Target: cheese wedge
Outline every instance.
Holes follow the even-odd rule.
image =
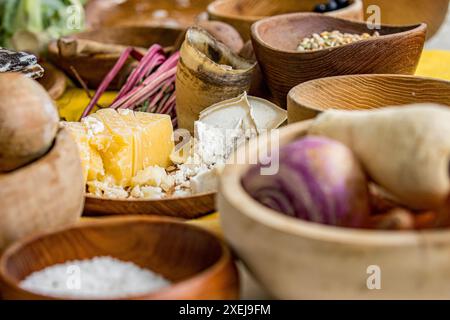
[[[82,167],[84,181],[87,182],[90,165],[90,148],[89,141],[86,128],[80,123],[76,122],[61,122],[62,126],[68,129],[71,135],[76,142],[79,150]]]
[[[174,149],[173,128],[171,119],[169,115],[155,114],[136,112],[135,116],[143,131],[142,147],[144,156],[143,163],[143,168],[146,168],[150,166],[159,166],[163,168],[166,168],[171,165],[170,155]]]
[[[106,174],[113,178],[114,183],[119,186],[128,186],[133,175],[133,168],[134,156],[133,152],[134,148],[134,132],[133,130],[116,110],[107,108],[108,109],[102,109],[91,116],[102,122],[108,135],[111,137],[111,143],[109,147],[103,150],[99,150],[101,156],[103,160],[104,169]]]
[[[172,122],[170,116],[138,112],[127,110],[102,109],[90,116],[83,119],[82,123],[66,122],[64,125],[70,128],[79,146],[85,174],[85,181],[97,181],[121,187],[127,187],[132,185],[132,178],[147,167],[154,166],[165,168],[172,164],[170,157],[174,147]]]

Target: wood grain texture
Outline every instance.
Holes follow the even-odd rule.
[[[55,264],[76,260],[90,259],[97,256],[111,256],[123,261],[129,261],[160,274],[171,281],[173,285],[154,293],[127,298],[144,300],[157,299],[163,300],[168,299],[237,299],[239,294],[239,282],[236,268],[229,250],[216,236],[200,228],[173,219],[153,217],[130,217],[126,218],[110,218],[81,224],[52,233],[37,235],[17,243],[8,249],[0,260],[0,274],[3,299],[51,299],[51,297],[34,294],[19,288],[17,284],[29,274]]]
[[[365,9],[369,6],[370,5],[376,5],[380,7],[381,11],[381,20],[383,24],[400,25],[404,25],[422,23],[426,23],[428,27],[428,32],[427,37],[430,38],[437,32],[445,20],[449,5],[449,0],[393,0],[363,0]]]
[[[0,197],[1,201],[0,220],[0,252],[8,245],[17,240],[33,233],[51,230],[74,223],[81,215],[84,202],[84,183],[77,145],[66,130],[61,130],[58,134],[54,145],[50,151],[43,157],[28,165],[9,173],[0,174]]]
[[[448,257],[450,246],[450,230],[434,230],[419,232],[378,231],[338,228],[309,222],[289,217],[269,209],[255,201],[246,193],[241,184],[242,175],[249,169],[249,165],[228,165],[222,176],[218,201],[218,208],[221,214],[221,223],[226,239],[236,254],[246,265],[253,275],[274,298],[283,299],[447,299],[450,288],[450,261]],[[280,146],[285,145],[305,135],[310,125],[309,120],[290,125],[280,130]],[[382,290],[367,290],[367,275],[367,267],[376,264],[382,269]],[[245,152],[249,158],[257,154],[258,146],[254,140],[245,150],[241,148],[238,152]],[[258,143],[266,143],[264,138]]]
[[[450,82],[442,80],[402,75],[352,75],[313,80],[296,86],[288,94],[288,117],[289,123],[297,122],[313,118],[322,111],[329,109],[354,110],[369,109],[417,103],[436,103],[450,106]]]
[[[149,27],[127,27],[105,28],[76,34],[72,36],[79,39],[93,40],[102,43],[147,48],[154,44],[159,44],[164,47],[172,46],[182,32],[182,29],[158,27]],[[71,68],[72,66],[91,89],[96,89],[107,74],[113,67],[119,58],[120,54],[115,53],[111,54],[87,55],[79,55],[72,57],[64,57],[59,54],[59,51],[56,40],[50,43],[48,50],[48,55],[51,62],[61,69],[74,80],[77,81],[76,77]],[[125,82],[136,62],[130,59],[129,61],[111,84],[109,89],[119,89]]]
[[[92,28],[96,28],[120,26],[167,26],[185,28],[192,25],[196,22],[198,15],[206,10],[207,6],[212,0],[193,0],[187,1],[188,5],[182,5],[182,1],[172,0],[129,0],[120,2],[108,0],[90,0],[86,7],[86,18],[88,25]]]
[[[265,17],[294,12],[311,12],[318,3],[318,0],[280,0],[276,1],[268,0],[218,0],[211,3],[208,7],[208,11],[210,19],[225,22],[235,27],[239,32],[245,41],[250,40],[251,25],[255,22]],[[350,6],[342,9],[327,13],[327,15],[333,16],[345,19],[358,20],[362,20],[364,14],[362,0],[352,0]]]
[[[67,79],[65,74],[51,64],[46,62],[40,64],[45,69],[44,76],[37,81],[45,88],[52,99],[55,100],[59,99],[64,93],[66,89],[67,85]]]
[[[194,219],[208,214],[215,211],[215,193],[209,193],[188,197],[158,200],[114,200],[101,198],[90,196],[86,196],[85,211],[84,215],[89,216],[103,216],[126,215],[153,215],[174,217],[186,219]]]
[[[252,75],[256,65],[256,61],[248,61],[233,52],[226,46],[222,43],[218,41],[203,29],[196,27],[188,29],[185,40],[180,50],[180,59],[178,63],[176,77],[176,108],[179,127],[189,130],[194,135],[194,122],[199,119],[200,112],[216,103],[229,99],[237,97],[245,91],[249,91],[252,79]]]
[[[333,48],[309,52],[297,52],[296,48],[302,39],[309,36],[313,33],[336,30],[352,33],[361,34],[365,32],[372,33],[365,23],[354,22],[317,14],[294,13],[264,19],[257,22],[252,26],[252,40],[255,53],[263,74],[274,97],[281,106],[286,107],[286,97],[290,89],[299,84],[310,80],[333,76],[353,74],[413,74],[417,67],[424,44],[426,31],[426,25],[406,26],[400,27],[382,26],[379,32],[381,36]]]

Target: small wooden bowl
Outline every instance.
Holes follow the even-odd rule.
[[[450,230],[414,231],[374,231],[333,227],[304,221],[289,217],[272,210],[258,203],[246,193],[241,184],[241,179],[249,165],[227,165],[222,177],[218,201],[218,208],[221,214],[221,223],[226,239],[256,278],[274,298],[285,299],[448,299],[450,290],[450,260],[448,255],[450,248]],[[310,124],[306,121],[290,125],[280,130],[279,140],[270,144],[283,146],[305,135]],[[252,141],[246,149],[242,148],[237,152],[246,154],[248,159],[257,159],[258,141]],[[371,290],[367,287],[377,275],[377,267],[380,268],[381,290]],[[267,146],[265,138],[260,138],[260,142]]]
[[[11,243],[30,234],[62,227],[76,222],[81,215],[84,202],[84,193],[83,178],[77,145],[66,130],[62,129],[57,135],[54,146],[47,154],[32,163],[11,172],[0,174],[0,199],[1,204],[0,215],[0,253]]]
[[[55,299],[55,297],[45,296],[21,289],[19,285],[20,281],[34,272],[55,264],[64,263],[68,261],[90,259],[97,256],[111,256],[120,260],[133,262],[141,267],[149,269],[164,276],[174,284],[157,292],[126,298],[130,299],[158,299],[162,300],[195,299],[238,299],[239,283],[237,272],[230,252],[222,242],[212,234],[198,227],[171,219],[155,217],[130,217],[128,218],[110,218],[97,221],[83,223],[57,232],[38,235],[14,244],[5,252],[0,261],[0,274],[3,299]]]
[[[250,40],[251,27],[253,23],[266,17],[280,14],[298,12],[312,12],[314,8],[320,1],[314,0],[280,0],[276,1],[266,0],[216,0],[208,6],[208,12],[211,20],[215,20],[222,21],[231,25],[237,29],[245,41]],[[346,19],[357,20],[363,20],[363,7],[362,0],[352,0],[348,7],[325,14],[327,15]]]
[[[334,77],[314,80],[296,86],[288,94],[288,117],[289,123],[301,121],[313,118],[323,111],[329,109],[357,110],[418,103],[436,103],[450,106],[450,82],[442,80],[427,78],[402,75],[354,75]]]
[[[402,25],[422,23],[426,23],[428,27],[428,32],[427,37],[429,38],[433,37],[445,21],[449,6],[449,0],[394,0],[363,0],[365,9],[371,5],[376,5],[380,7],[381,13],[381,21],[383,24]],[[370,14],[365,10],[367,13],[367,18]]]
[[[102,43],[147,48],[154,44],[159,44],[164,47],[168,47],[173,45],[182,32],[182,29],[159,27],[152,27],[127,27],[107,28],[75,34],[73,38],[97,41]],[[71,67],[73,67],[90,89],[97,89],[100,84],[107,74],[113,67],[119,58],[119,54],[100,54],[92,56],[88,55],[80,55],[72,57],[64,57],[59,54],[59,51],[56,40],[49,44],[48,53],[49,59],[73,79],[78,81]],[[120,89],[126,80],[136,62],[130,59],[129,63],[126,65],[111,84],[109,89],[114,90]]]
[[[199,14],[205,11],[207,6],[212,0],[191,0],[187,1],[173,0],[129,0],[125,1],[97,0],[90,0],[86,6],[86,16],[87,24],[92,28],[97,28],[123,26],[160,26],[185,28],[195,23]]]
[[[44,68],[45,72],[43,77],[37,80],[47,91],[51,98],[55,100],[59,99],[64,93],[66,89],[67,85],[67,79],[64,73],[58,69],[48,62],[40,63],[40,65]]]
[[[215,197],[216,193],[206,193],[187,197],[177,198],[173,198],[158,200],[118,200],[108,199],[92,196],[86,196],[85,209],[85,215],[90,216],[129,215],[152,215],[173,217],[185,219],[194,219],[206,215],[215,211]]]
[[[417,67],[424,45],[426,30],[426,25],[404,26],[400,27],[388,26],[382,26],[379,32],[381,36],[372,38],[333,48],[308,52],[297,52],[296,48],[303,38],[310,36],[314,33],[337,30],[344,32],[361,34],[366,32],[372,34],[374,30],[369,30],[365,23],[354,22],[318,14],[295,13],[267,18],[257,22],[252,27],[252,40],[255,53],[270,90],[280,105],[286,107],[286,97],[290,89],[299,84],[310,80],[332,76],[352,74],[413,74]]]

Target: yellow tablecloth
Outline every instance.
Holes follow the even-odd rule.
[[[416,75],[421,76],[436,78],[444,79],[450,81],[450,51],[431,50],[427,50],[423,52],[416,74]]]
[[[443,79],[450,81],[450,51],[427,50],[423,52],[416,74],[416,75]],[[71,87],[57,103],[61,117],[69,121],[77,121],[90,100],[85,92],[80,89]],[[203,226],[217,234],[221,235],[221,232],[218,220],[219,215],[217,213],[191,222],[191,223]],[[99,102],[99,106],[109,106],[117,94],[115,92],[107,92]]]

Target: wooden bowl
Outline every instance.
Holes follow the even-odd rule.
[[[301,121],[313,118],[322,111],[329,109],[359,110],[418,103],[436,103],[450,106],[450,82],[442,80],[427,78],[402,75],[354,75],[334,77],[314,80],[296,86],[288,94],[288,117],[289,123]]]
[[[274,298],[285,299],[448,299],[450,290],[450,261],[449,257],[450,243],[450,230],[423,231],[419,232],[381,231],[341,228],[312,223],[286,216],[270,209],[258,203],[246,193],[241,185],[241,178],[248,169],[248,165],[229,165],[222,176],[218,202],[222,226],[226,239],[252,273]],[[280,145],[282,146],[305,135],[310,122],[300,122],[286,127],[280,130]],[[371,274],[377,276],[377,267],[380,268],[381,290],[369,290],[367,283],[372,284]],[[238,152],[245,152],[249,159],[256,159],[257,141],[252,141],[245,151],[242,147]],[[263,137],[260,143],[267,143]]]
[[[53,100],[58,100],[64,93],[66,89],[67,85],[67,79],[64,73],[58,69],[48,62],[40,63],[40,65],[44,68],[45,72],[43,77],[37,80],[47,91],[50,96]]]
[[[102,43],[147,48],[154,44],[159,44],[164,47],[168,47],[173,45],[182,32],[182,29],[159,27],[152,27],[127,27],[107,28],[84,32],[73,35],[73,38],[97,41]],[[87,55],[79,55],[72,57],[64,57],[59,54],[59,51],[56,40],[49,44],[48,53],[49,59],[73,79],[78,81],[71,67],[73,67],[90,89],[97,89],[100,84],[107,74],[113,67],[119,58],[119,54],[113,53],[109,54]],[[117,90],[123,85],[136,62],[130,59],[129,63],[126,65],[111,84],[109,89],[113,90]]]
[[[372,33],[365,23],[354,22],[318,14],[295,13],[267,18],[256,22],[252,27],[252,40],[255,53],[270,90],[280,105],[286,107],[286,96],[291,88],[301,83],[315,79],[333,76],[351,74],[413,74],[418,64],[424,45],[426,30],[426,25],[404,26],[400,27],[388,26],[382,26],[379,32],[381,36],[372,38],[333,48],[308,52],[297,52],[296,48],[302,39],[309,36],[313,33],[336,30],[345,32],[361,34],[365,32]]]
[[[92,28],[123,26],[160,26],[185,28],[195,23],[199,14],[205,11],[207,6],[212,0],[150,0],[129,0],[125,1],[97,0],[90,0],[86,7],[86,18],[88,25]]]
[[[144,218],[130,217],[128,218],[112,218],[83,223],[57,232],[44,234],[32,237],[13,245],[5,252],[0,261],[0,274],[3,299],[55,299],[53,297],[36,294],[19,288],[19,282],[32,273],[52,265],[69,261],[89,259],[98,256],[110,256],[120,260],[133,262],[143,268],[147,268],[162,275],[174,284],[155,293],[131,297],[127,299],[174,299],[238,299],[239,282],[236,268],[229,250],[216,236],[198,227],[167,218],[150,217]]]
[[[389,0],[363,0],[365,9],[370,5],[376,5],[380,7],[381,11],[381,20],[383,24],[404,25],[409,24],[426,23],[428,27],[428,32],[427,37],[430,38],[436,33],[444,22],[449,8],[449,0],[397,0],[393,1]]]
[[[108,199],[92,196],[86,196],[85,211],[85,215],[90,216],[127,215],[153,215],[175,217],[185,219],[194,219],[206,215],[215,211],[215,193],[206,193],[203,194],[179,198],[173,198],[158,200],[118,200]]]
[[[51,230],[74,223],[81,215],[84,202],[84,189],[82,172],[77,145],[66,130],[60,130],[52,148],[46,155],[32,163],[9,173],[0,174],[0,197],[1,201],[0,220],[0,253],[11,243],[29,234]]]
[[[312,12],[314,8],[320,1],[314,0],[280,0],[276,1],[266,0],[216,0],[208,6],[208,12],[211,20],[215,20],[222,21],[231,25],[237,29],[245,41],[250,39],[251,27],[253,23],[266,17],[287,13],[300,12]],[[364,15],[362,0],[352,0],[350,5],[345,8],[331,12],[325,14],[328,15],[345,19],[362,20]]]

